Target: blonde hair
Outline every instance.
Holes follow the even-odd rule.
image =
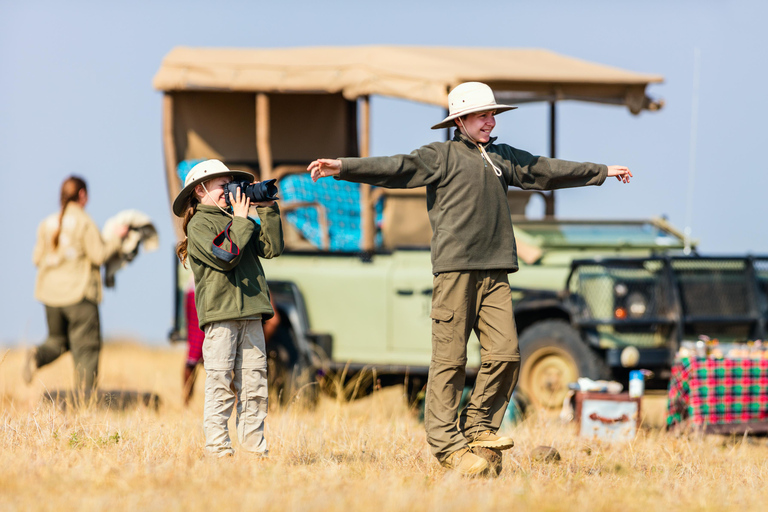
[[[61,227],[66,206],[70,203],[78,200],[81,191],[85,191],[87,194],[87,186],[85,180],[79,177],[72,175],[65,179],[61,186],[60,199],[61,210],[60,210],[58,226],[52,240],[54,249],[58,247]]]

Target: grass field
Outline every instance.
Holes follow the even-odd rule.
[[[38,372],[32,385],[26,388],[20,378],[23,351],[14,349],[0,354],[0,510],[427,510],[519,510],[634,511],[663,510],[766,510],[768,506],[768,444],[765,438],[674,435],[655,428],[643,428],[633,443],[613,444],[578,438],[574,426],[535,416],[507,430],[517,444],[504,455],[504,469],[499,479],[465,479],[442,469],[429,453],[422,425],[406,405],[400,387],[388,388],[349,404],[324,398],[314,410],[294,406],[270,411],[266,429],[271,457],[258,461],[242,453],[224,461],[203,457],[202,414],[202,379],[198,380],[192,405],[185,409],[181,401],[181,370],[185,353],[174,348],[153,348],[127,343],[108,343],[101,355],[102,388],[158,392],[163,402],[158,412],[140,406],[123,412],[94,408],[61,411],[40,399],[45,390],[70,386],[73,361],[67,356]],[[563,457],[559,463],[535,462],[528,455],[538,445],[554,445]]]

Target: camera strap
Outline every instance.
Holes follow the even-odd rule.
[[[213,254],[219,259],[228,263],[240,254],[240,249],[231,238],[229,231],[232,224],[231,220],[226,226],[223,231],[218,234],[213,240],[212,249]],[[230,249],[226,250],[222,246],[225,240],[230,241]]]

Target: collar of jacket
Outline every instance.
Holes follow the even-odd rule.
[[[226,214],[219,209],[219,207],[214,205],[198,204],[197,206],[197,210],[207,213],[218,213],[218,214],[226,216]]]
[[[457,128],[454,133],[454,137],[453,140],[458,142],[462,142],[472,149],[477,149],[476,143],[471,140],[470,138],[465,135]],[[488,143],[487,142],[484,146],[486,149],[496,141],[498,137],[491,137]]]
[[[80,212],[84,212],[84,210],[77,201],[71,201],[66,204],[65,209],[65,214],[68,210]]]

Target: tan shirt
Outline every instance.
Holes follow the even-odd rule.
[[[53,248],[53,237],[59,226],[59,213],[52,214],[42,221],[38,228],[37,239],[33,254],[33,262],[38,268],[35,292],[35,298],[47,306],[62,307],[76,304],[86,299],[99,304],[102,296],[100,266],[119,248],[120,238],[106,245],[102,239],[98,228],[88,214],[77,203],[69,202],[63,216],[58,248]]]

